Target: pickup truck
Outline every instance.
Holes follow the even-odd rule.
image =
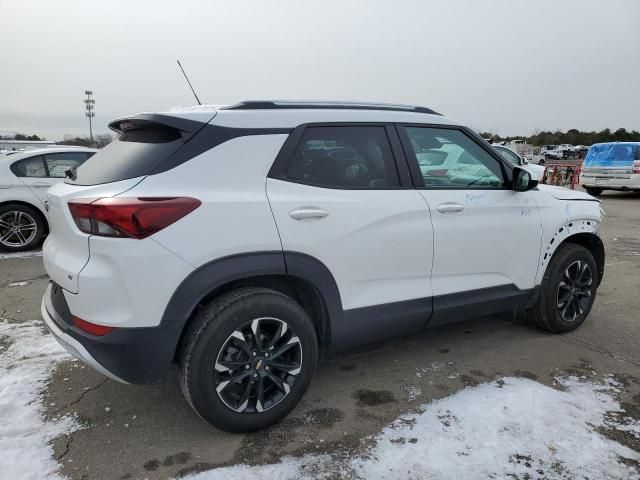
[[[540,151],[542,151],[545,159],[553,159],[557,160],[565,158],[564,157],[564,151],[558,146],[545,146],[549,148]]]

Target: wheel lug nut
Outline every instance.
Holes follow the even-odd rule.
[[[252,357],[253,355],[255,357],[257,354],[256,350],[255,352],[254,350],[252,353]]]
[[[265,370],[268,371],[269,371],[270,367],[267,365],[266,367],[265,365]]]
[[[253,375],[254,378],[257,378],[258,376],[257,372],[256,374],[255,372]]]
[[[267,351],[265,354],[265,357],[269,357],[269,353]]]
[[[245,369],[247,369],[247,370],[251,367],[248,365],[249,364],[245,365]]]

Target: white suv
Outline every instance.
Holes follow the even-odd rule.
[[[37,246],[48,231],[47,215],[45,204],[47,189],[65,178],[65,172],[80,165],[98,150],[79,147],[49,147],[49,148],[10,152],[0,155],[0,250],[9,251],[23,251]]]
[[[44,245],[44,263],[51,280],[42,302],[42,315],[50,330],[69,351],[112,379],[133,383],[163,382],[172,364],[179,365],[183,394],[196,412],[207,421],[229,431],[252,431],[275,423],[294,407],[307,388],[319,357],[332,350],[470,318],[499,313],[528,311],[541,327],[554,332],[568,332],[581,324],[589,313],[604,270],[604,245],[596,233],[602,217],[599,201],[584,193],[537,184],[527,171],[509,163],[472,130],[426,108],[387,105],[253,101],[236,105],[139,115],[110,123],[120,137],[81,166],[68,180],[48,190],[51,232]],[[421,171],[418,158],[454,151],[466,168]]]

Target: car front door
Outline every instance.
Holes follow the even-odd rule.
[[[374,125],[328,125],[299,127],[288,141],[295,141],[290,158],[278,159],[267,180],[267,193],[281,239],[288,271],[293,267],[293,259],[300,255],[311,258],[325,266],[334,278],[339,294],[338,304],[345,315],[343,320],[332,326],[333,343],[339,345],[353,342],[345,336],[358,335],[357,343],[387,335],[421,328],[428,320],[431,312],[432,293],[430,271],[432,266],[433,236],[428,208],[420,193],[411,185],[407,170],[407,182],[400,182],[396,159],[401,150],[394,126]]]
[[[434,232],[434,259],[431,280],[434,297],[434,324],[508,310],[523,301],[533,289],[540,256],[542,231],[541,222],[535,198],[537,191],[519,192],[512,190],[507,172],[509,167],[469,132],[461,128],[404,125],[398,128],[417,188],[429,206]],[[447,158],[444,163],[449,165],[447,171],[439,171],[436,176],[420,169],[418,158],[429,156],[434,151],[444,151],[457,160],[452,164]]]

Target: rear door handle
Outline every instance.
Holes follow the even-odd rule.
[[[453,213],[462,212],[465,208],[465,206],[461,204],[453,203],[444,203],[437,206],[437,210],[441,213]]]
[[[35,182],[33,185],[36,187],[48,187],[52,185],[52,183],[46,182]]]
[[[314,218],[324,218],[328,216],[329,212],[323,209],[315,207],[302,207],[297,209],[292,210],[289,214],[291,218],[298,220]]]

